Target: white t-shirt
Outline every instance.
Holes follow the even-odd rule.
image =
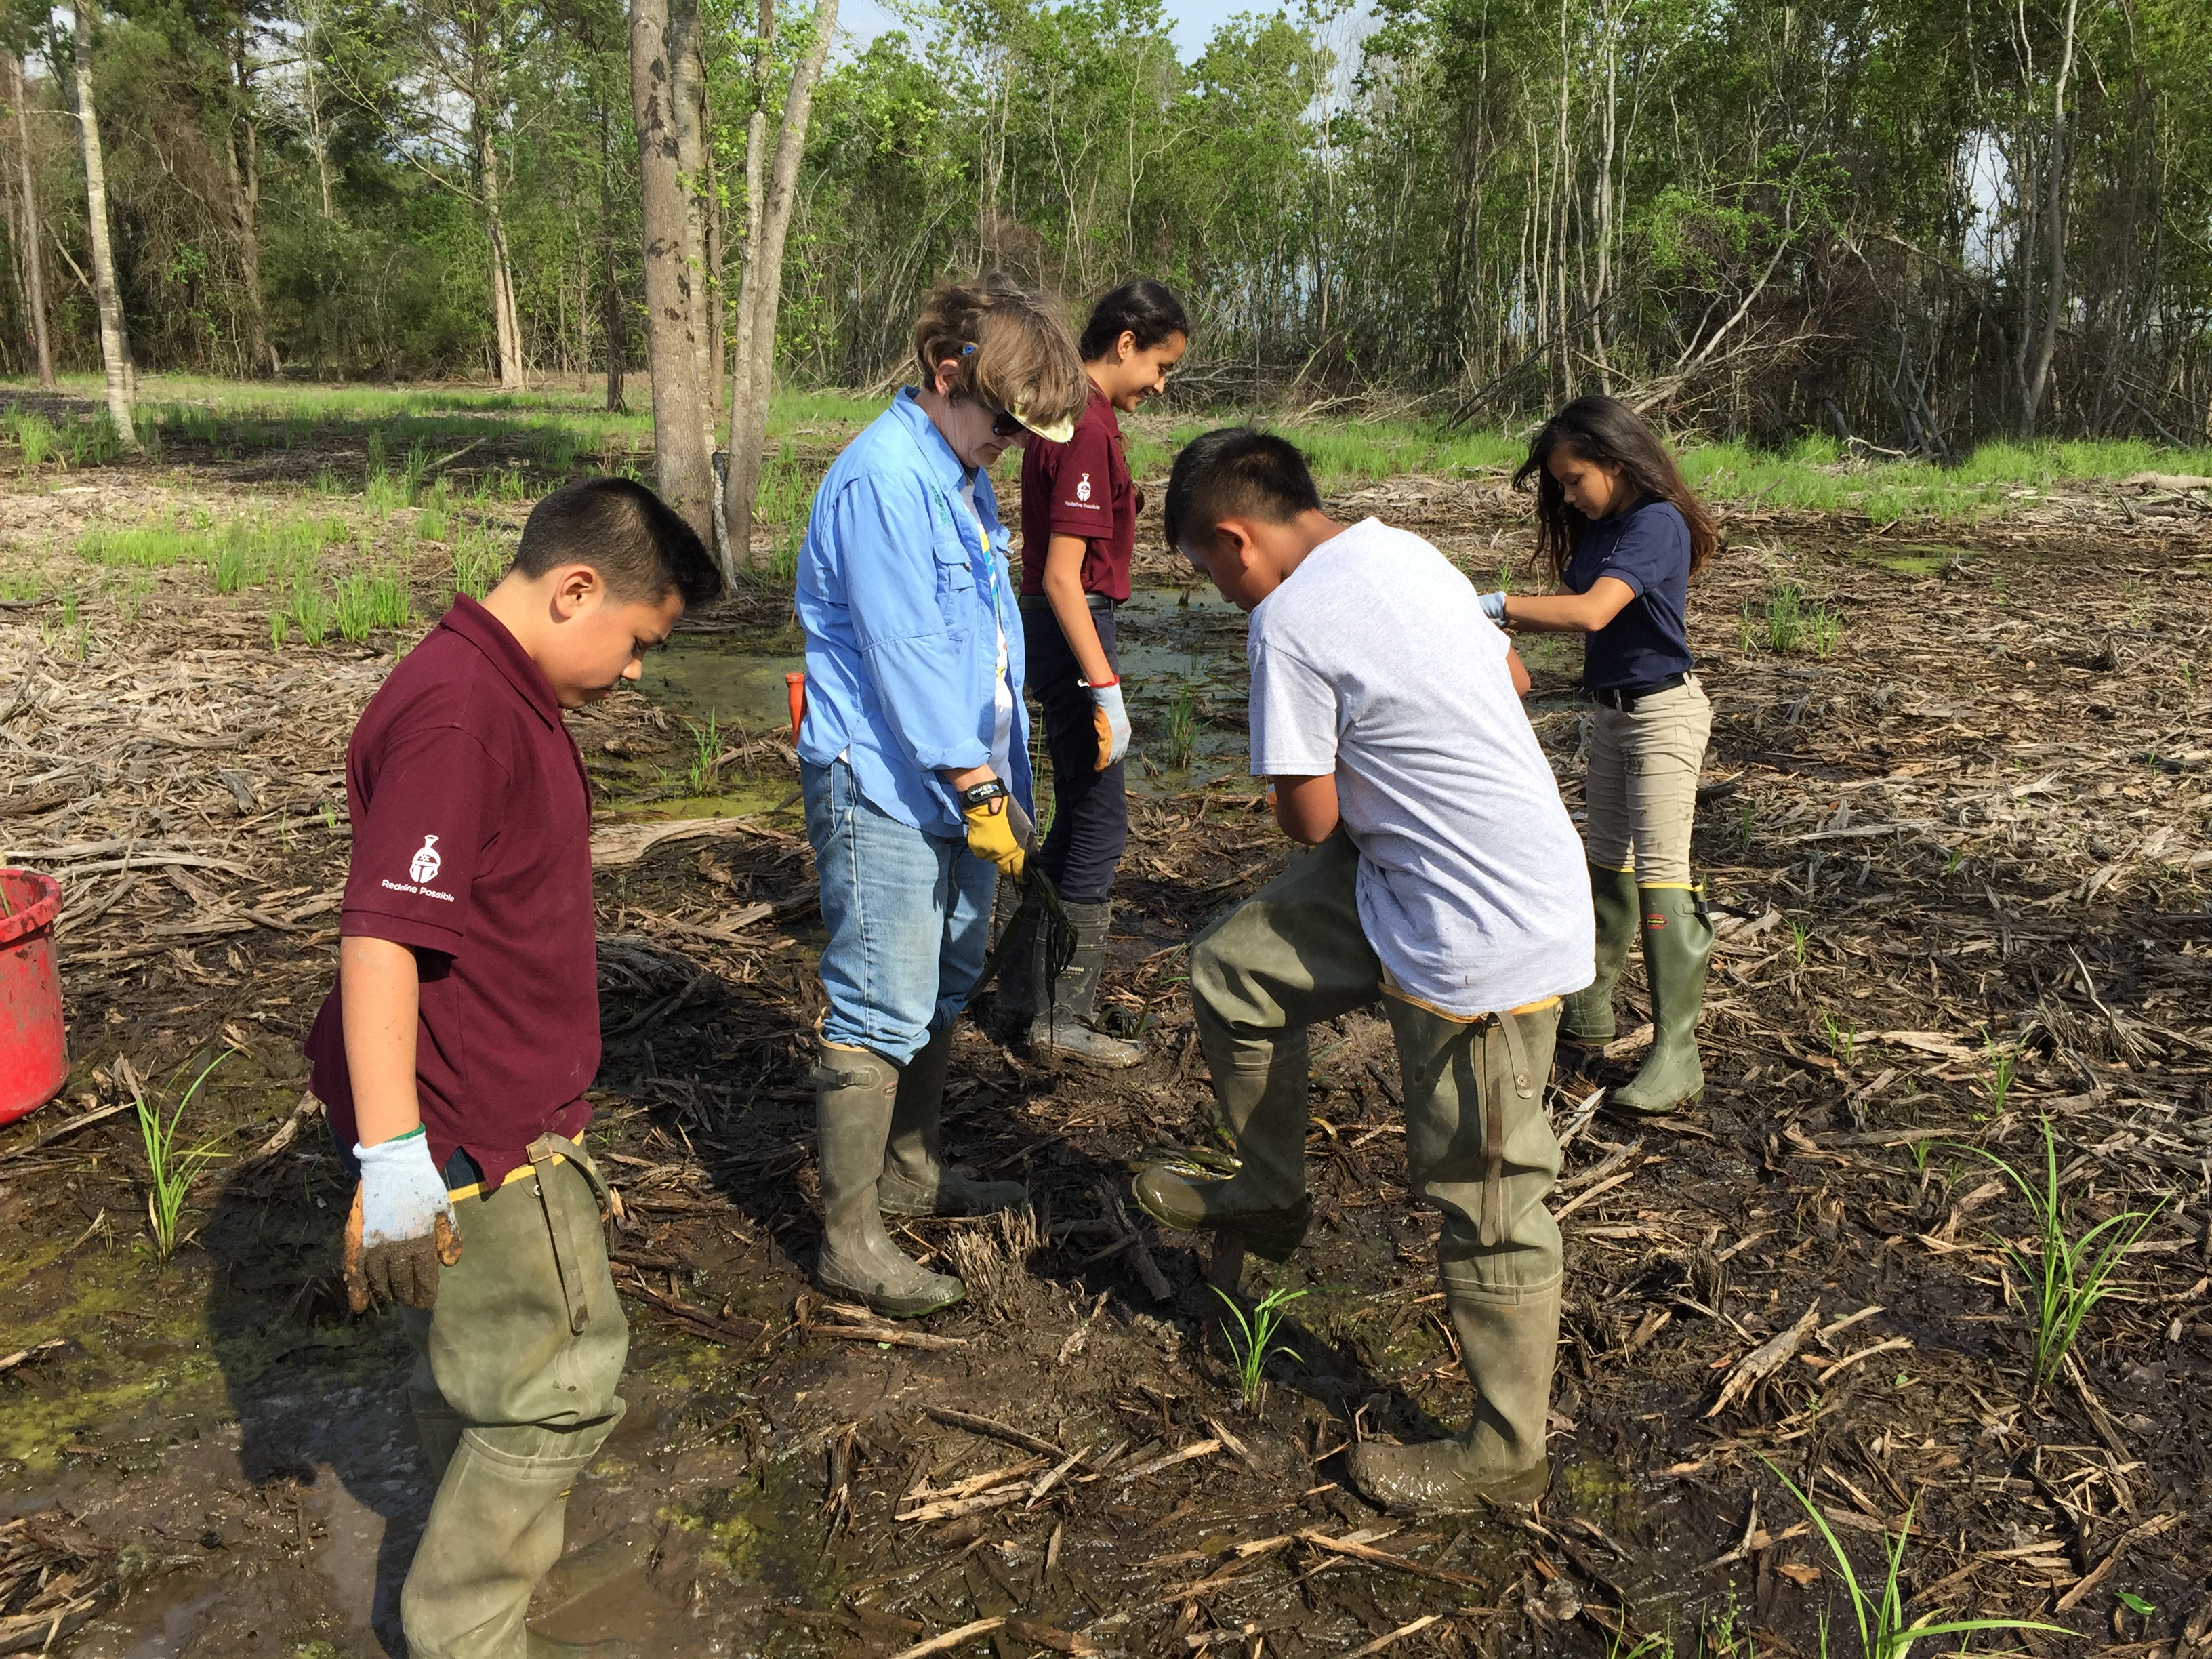
[[[1582,847],[1510,677],[1504,635],[1482,614],[1474,586],[1428,542],[1369,518],[1315,549],[1252,613],[1248,641],[1253,773],[1273,776],[1336,775],[1341,821],[1360,851],[1357,897],[1362,927],[1395,989],[1449,1014],[1471,1017],[1579,990],[1594,978],[1594,922]]]
[[[996,631],[996,675],[994,690],[994,732],[991,746],[991,763],[995,775],[1011,782],[1011,747],[1015,701],[1010,685],[1010,652],[1002,619],[998,613],[998,583],[995,573],[993,579],[993,597]],[[996,571],[996,552],[992,548],[976,507],[973,477],[963,481],[962,495],[976,529],[987,562]]]

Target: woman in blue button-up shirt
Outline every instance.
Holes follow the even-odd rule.
[[[988,466],[1031,432],[1065,442],[1088,386],[1066,327],[1030,295],[988,283],[947,285],[931,296],[914,333],[922,385],[908,388],[837,458],[816,495],[798,569],[797,611],[806,635],[807,706],[797,747],[829,939],[819,968],[827,1002],[816,1082],[824,1235],[816,1275],[823,1290],[897,1317],[924,1314],[962,1299],[960,1280],[924,1270],[890,1240],[882,1217],[985,1212],[1024,1201],[1020,1184],[978,1181],[943,1164],[938,1127],[952,1027],[985,963],[997,876],[1021,873],[1031,802],[1019,612]]]

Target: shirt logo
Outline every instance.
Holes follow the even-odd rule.
[[[1092,493],[1090,475],[1086,472],[1082,474],[1075,492],[1076,498],[1079,501],[1088,502]]]
[[[410,866],[410,876],[417,884],[431,881],[437,877],[443,860],[434,846],[439,836],[427,834],[423,845],[414,854]]]

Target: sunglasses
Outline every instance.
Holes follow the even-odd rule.
[[[1012,439],[1024,430],[1023,423],[1009,412],[1001,410],[995,414],[990,428],[993,437],[1001,439]]]

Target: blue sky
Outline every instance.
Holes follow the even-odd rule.
[[[1173,34],[1179,53],[1186,62],[1196,56],[1218,24],[1239,12],[1274,13],[1285,9],[1281,5],[1267,3],[1267,0],[1176,0],[1169,9]],[[878,34],[900,25],[895,13],[880,0],[840,0],[839,28],[859,44],[864,44]]]

